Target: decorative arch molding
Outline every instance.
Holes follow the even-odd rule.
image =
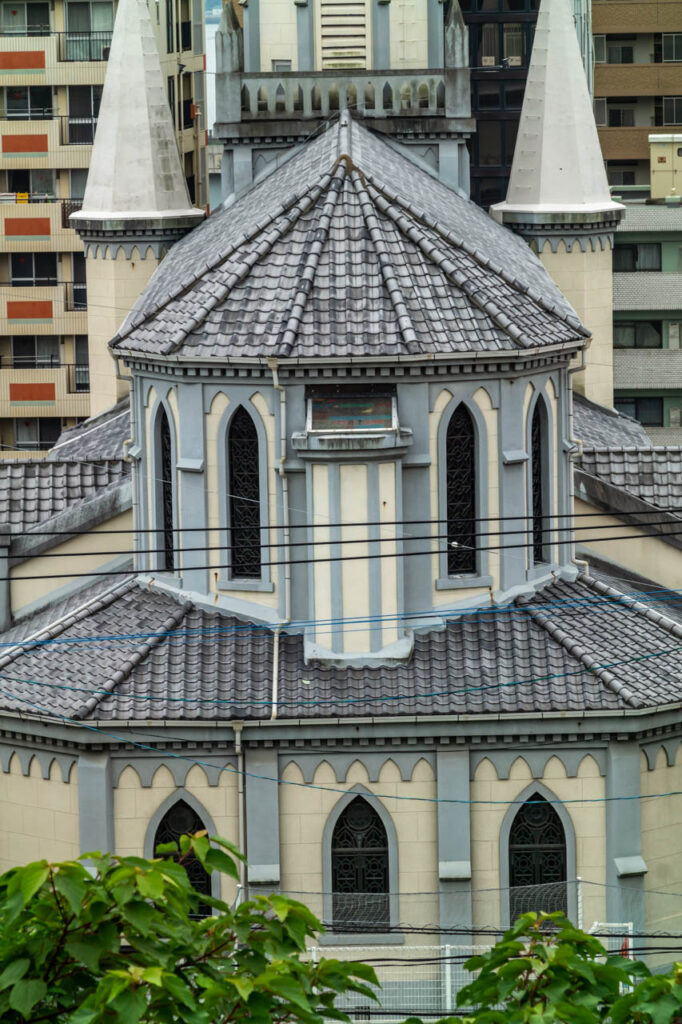
[[[223,395],[227,402],[227,407],[231,408],[240,404],[244,405],[249,411],[254,408],[253,399],[258,395],[262,397],[267,406],[269,415],[275,415],[271,382],[263,381],[258,387],[251,383],[238,383],[232,384],[227,381],[219,383],[205,385],[203,394],[204,412],[208,415],[212,412],[215,401],[219,395]]]
[[[356,784],[338,800],[329,813],[324,826],[322,840],[323,918],[324,922],[331,922],[333,918],[332,885],[332,840],[335,826],[341,814],[356,797],[361,796],[370,805],[380,818],[386,832],[388,846],[389,868],[389,921],[391,928],[399,922],[399,880],[398,841],[394,822],[388,810],[381,801],[361,784]]]
[[[556,516],[557,512],[554,483],[557,471],[557,455],[555,441],[555,428],[552,401],[547,393],[547,384],[551,375],[547,374],[532,381],[533,391],[526,411],[525,438],[527,457],[526,490],[527,510],[533,510],[532,463],[532,429],[535,412],[539,405],[542,411],[544,432],[543,499],[543,509],[546,516]],[[535,564],[532,558],[532,547],[528,548],[529,554],[527,576],[531,579],[548,574],[548,570],[556,564],[554,553],[558,542],[550,535],[546,545],[549,550],[548,560]],[[531,520],[529,533],[531,540],[533,532]],[[553,389],[557,392],[556,382],[552,380]],[[551,523],[551,518],[545,521]]]
[[[330,766],[335,775],[336,784],[345,784],[350,766],[358,761],[366,768],[369,782],[378,782],[383,768],[390,760],[397,766],[402,782],[410,782],[416,765],[422,760],[428,763],[435,777],[435,753],[420,751],[401,751],[360,753],[356,751],[351,753],[297,754],[294,758],[284,753],[279,756],[280,777],[290,764],[294,764],[300,771],[306,784],[312,783],[319,767],[324,763]]]
[[[646,758],[648,770],[651,771],[655,770],[657,760],[659,751],[663,749],[665,753],[667,767],[674,767],[675,765],[680,745],[682,742],[682,737],[675,737],[662,742],[659,740],[645,745],[641,748]]]
[[[439,419],[437,431],[437,464],[431,471],[437,473],[438,519],[447,523],[447,433],[451,418],[461,404],[469,413],[474,429],[474,443],[475,503],[477,523],[476,556],[477,572],[456,576],[449,576],[447,552],[444,545],[439,545],[438,562],[439,577],[435,583],[438,590],[491,586],[493,582],[489,574],[489,553],[480,542],[481,523],[485,521],[489,513],[489,435],[483,411],[473,397],[482,385],[478,384],[468,389],[468,393],[457,389],[442,411]]]
[[[429,413],[433,413],[440,398],[445,393],[450,394],[453,399],[472,401],[477,391],[482,390],[488,395],[492,408],[498,410],[500,405],[500,389],[498,380],[472,380],[465,383],[449,384],[439,382],[430,385],[429,396]]]
[[[170,399],[171,386],[158,390],[149,417],[149,435],[147,439],[147,465],[151,470],[149,482],[151,491],[152,527],[155,532],[149,536],[154,542],[148,546],[157,549],[156,557],[163,564],[164,519],[163,512],[164,505],[161,442],[161,421],[163,412],[167,421],[170,439],[171,457],[171,464],[174,468],[172,483],[172,510],[173,528],[177,527],[179,519],[178,475],[177,471],[179,447],[178,427]],[[174,532],[174,548],[173,571],[178,572],[180,568],[177,556],[178,538]],[[162,572],[170,572],[165,567],[157,569],[158,562],[149,566]],[[156,559],[154,555],[147,555],[148,560]]]
[[[226,562],[231,563],[228,527],[230,523],[228,448],[229,431],[235,416],[241,408],[246,412],[254,424],[258,442],[259,489],[261,540],[268,537],[267,529],[276,525],[269,522],[269,496],[268,441],[262,415],[249,398],[242,394],[239,398],[233,398],[227,393],[229,404],[223,412],[219,422],[216,436],[218,475],[220,536],[221,549],[227,553]],[[268,592],[274,592],[274,584],[271,579],[270,565],[264,564],[271,560],[265,557],[261,562],[261,578],[247,579],[232,579],[230,567],[222,570],[217,585],[224,590],[242,590]],[[253,389],[252,398],[256,393],[263,394],[258,389]]]
[[[76,756],[68,754],[57,754],[52,750],[34,750],[23,747],[13,747],[1,743],[0,748],[0,766],[4,774],[9,773],[12,757],[16,755],[23,776],[29,776],[33,759],[35,758],[40,768],[41,775],[44,780],[49,780],[53,762],[57,763],[60,770],[62,782],[66,784],[70,782],[71,769],[78,760]]]
[[[179,788],[185,786],[189,773],[194,767],[194,763],[177,758],[151,757],[147,758],[112,758],[112,783],[114,788],[118,787],[121,776],[127,767],[135,771],[140,781],[142,788],[151,788],[156,771],[161,767],[165,767],[170,773],[175,783]],[[221,759],[211,759],[215,763],[210,763],[209,758],[202,758],[201,766],[206,775],[209,785],[213,787],[218,786],[224,767],[236,767],[236,761],[234,757]]]
[[[560,761],[564,768],[567,777],[572,778],[576,777],[583,760],[589,756],[596,762],[601,776],[606,776],[606,763],[607,753],[605,749],[565,749],[550,748],[546,749],[525,750],[521,754],[517,749],[513,751],[501,750],[472,752],[470,759],[470,780],[474,781],[478,767],[486,759],[494,766],[499,781],[509,779],[512,767],[519,758],[524,761],[534,779],[540,779],[544,776],[547,764],[554,758]]]
[[[569,919],[577,921],[577,886],[569,884],[577,877],[576,837],[574,826],[567,808],[547,786],[536,780],[527,785],[514,799],[507,809],[500,828],[499,843],[500,913],[502,927],[509,927],[509,901],[508,896],[510,883],[509,872],[509,843],[512,824],[521,806],[536,793],[551,803],[559,818],[563,827],[566,845],[567,906]]]
[[[199,800],[184,788],[180,788],[168,796],[159,806],[153,814],[150,820],[145,834],[143,856],[147,859],[154,857],[154,838],[157,830],[165,814],[175,803],[182,800],[191,807],[200,818],[209,835],[217,835],[217,830],[211,816]],[[211,894],[213,898],[220,898],[220,873],[213,871],[211,875]]]

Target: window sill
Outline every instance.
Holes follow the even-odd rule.
[[[471,575],[467,576],[438,578],[435,583],[436,590],[441,591],[476,588],[490,588],[493,584],[493,578],[490,576]]]
[[[318,937],[319,946],[346,946],[350,945],[357,946],[384,945],[405,945],[405,936],[394,932],[384,933],[373,932],[361,933],[348,933],[328,931]]]
[[[273,581],[254,579],[233,579],[226,576],[221,576],[218,580],[218,589],[222,591],[244,591],[268,593],[273,593],[275,589]]]

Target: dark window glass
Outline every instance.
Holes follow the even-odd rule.
[[[614,348],[662,348],[662,326],[661,321],[638,321],[632,322],[616,321],[613,326],[613,340]]]
[[[614,404],[617,410],[638,420],[642,425],[656,427],[664,425],[663,406],[663,399],[659,397],[638,397],[634,398],[616,398]]]
[[[497,120],[479,120],[477,128],[479,166],[502,166],[502,122]]]
[[[521,109],[524,92],[524,82],[506,82],[504,88],[505,108],[511,110]]]
[[[481,178],[479,181],[479,197],[478,201],[481,206],[487,209],[492,205],[503,200],[506,193],[507,178]]]
[[[173,492],[174,468],[172,456],[172,446],[169,422],[165,411],[162,407],[159,418],[159,433],[158,437],[160,460],[159,470],[160,478],[157,482],[161,499],[162,551],[162,568],[166,571],[172,572],[175,567],[174,523]]]
[[[504,123],[505,139],[505,162],[506,166],[510,167],[513,161],[514,152],[518,130],[518,121],[508,121]]]
[[[615,245],[613,252],[613,270],[622,272],[633,271],[652,272],[661,271],[661,243],[640,243],[634,244]]]
[[[551,804],[536,792],[519,810],[512,824],[509,840],[510,916],[511,923],[523,913],[531,911],[560,912],[567,913],[566,854],[565,832],[559,816]]]
[[[13,285],[22,286],[53,286],[57,284],[57,261],[55,253],[12,253],[11,258],[11,277]]]
[[[154,850],[155,856],[157,847],[166,843],[177,843],[181,835],[191,835],[205,830],[205,826],[196,812],[184,800],[178,800],[167,812],[162,819],[156,831],[154,839]],[[211,896],[211,878],[195,856],[182,856],[179,851],[171,857],[184,866],[193,889],[202,895]],[[204,917],[210,915],[212,909],[206,904],[199,904],[197,916]]]
[[[389,924],[389,862],[387,833],[379,815],[363,797],[356,797],[339,816],[332,835],[333,930],[350,932],[384,930]]]
[[[545,451],[546,443],[544,418],[540,402],[535,407],[532,420],[531,431],[531,466],[532,500],[533,560],[534,564],[542,563],[548,561],[546,551],[547,547],[545,539],[548,535],[549,520],[546,516],[545,482]]]
[[[260,531],[261,523],[260,500],[259,448],[255,425],[246,410],[239,408],[233,418],[229,429],[228,444],[230,528],[230,555],[231,573],[233,577],[259,578],[261,574],[261,544]]]
[[[478,106],[480,110],[495,110],[499,109],[501,105],[500,86],[499,82],[485,81],[478,81],[477,87]]]
[[[471,416],[465,406],[460,405],[451,416],[446,435],[446,462],[447,528],[447,547],[448,575],[454,575],[476,572],[476,505],[475,430]]]

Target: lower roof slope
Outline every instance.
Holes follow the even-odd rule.
[[[681,625],[602,582],[584,576],[573,582],[558,581],[522,602],[451,619],[444,629],[417,634],[412,659],[397,666],[377,668],[340,668],[318,663],[304,665],[302,637],[282,634],[280,645],[278,719],[310,719],[334,717],[458,714],[482,715],[617,711],[657,707],[679,701],[682,670]],[[273,646],[273,631],[174,600],[127,578],[104,591],[94,588],[77,609],[71,603],[50,625],[42,612],[32,634],[27,623],[0,638],[0,709],[71,720],[219,720],[270,718]]]
[[[47,461],[32,460],[0,462],[0,523],[11,532],[21,532],[43,523],[62,512],[73,509],[117,487],[130,477],[131,465],[119,458],[88,461],[77,460]]]

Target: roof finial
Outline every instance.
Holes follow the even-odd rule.
[[[180,159],[154,32],[145,0],[119,0],[94,144],[82,210],[71,220],[93,220],[117,218],[153,220],[182,217],[202,217],[204,212],[192,207]]]

